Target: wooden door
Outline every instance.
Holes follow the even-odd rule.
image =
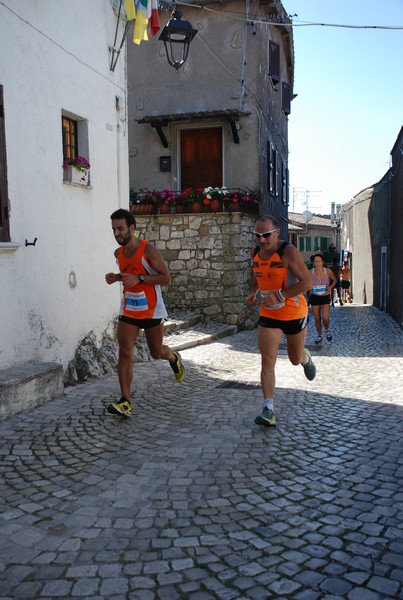
[[[191,188],[222,187],[222,129],[218,127],[202,129],[186,130],[181,131],[181,189]]]

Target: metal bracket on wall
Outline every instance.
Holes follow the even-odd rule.
[[[150,123],[153,128],[155,128],[164,147],[164,148],[168,148],[168,141],[162,129],[163,126],[167,126],[168,125],[168,121],[153,121]]]
[[[228,121],[230,125],[234,143],[237,144],[239,144],[240,140],[238,132],[236,125],[237,122],[234,117],[232,117],[232,116],[228,118]]]

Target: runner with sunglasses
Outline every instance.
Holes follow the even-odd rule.
[[[274,413],[275,367],[280,342],[284,333],[286,337],[288,358],[293,365],[302,365],[306,378],[311,381],[315,378],[316,370],[309,351],[304,347],[308,314],[308,309],[304,293],[312,288],[312,281],[301,254],[293,245],[279,239],[280,230],[276,219],[270,215],[259,217],[255,223],[255,232],[257,247],[251,252],[253,275],[252,289],[246,300],[247,304],[254,306],[260,296],[260,317],[258,323],[258,342],[261,355],[261,382],[265,405],[261,414],[256,417],[255,424],[270,426],[276,425],[276,418]]]

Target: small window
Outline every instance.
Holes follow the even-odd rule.
[[[282,109],[285,115],[289,115],[291,111],[291,85],[285,82],[282,82]]]
[[[3,96],[3,86],[0,84],[0,242],[10,242],[9,216],[8,203],[7,163],[5,127],[5,116]]]
[[[66,160],[75,158],[78,154],[78,126],[77,122],[73,119],[66,116],[62,116],[62,124],[63,146],[63,158],[66,162]]]
[[[282,201],[284,205],[288,206],[289,204],[289,171],[284,162],[282,162]]]
[[[67,111],[62,111],[61,117],[62,133],[63,163],[68,163],[68,161],[73,160],[78,157],[83,157],[90,163],[89,155],[88,132],[88,121],[76,115],[72,114]],[[63,181],[71,182],[71,169],[63,168]],[[79,180],[81,185],[89,185],[89,172],[87,171]],[[82,163],[81,158],[79,163]]]
[[[269,193],[278,196],[279,190],[279,159],[278,154],[274,146],[269,141],[267,144],[268,170],[268,189]]]
[[[272,81],[275,86],[280,80],[280,47],[278,43],[269,40],[269,75]]]
[[[311,249],[311,237],[309,236],[305,237],[301,237],[299,238],[300,244],[300,251],[310,251]]]
[[[279,158],[277,150],[276,151],[273,147],[273,156],[272,160],[273,168],[273,194],[278,197],[279,191]]]
[[[271,195],[273,192],[273,174],[272,153],[272,146],[270,142],[268,140],[267,145],[267,173],[268,179],[267,183],[268,191]]]

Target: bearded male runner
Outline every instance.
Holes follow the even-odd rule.
[[[136,223],[134,216],[128,210],[120,209],[111,214],[112,230],[115,238],[120,247],[114,253],[119,269],[119,274],[109,273],[104,276],[108,284],[123,282],[123,294],[120,307],[117,334],[119,349],[118,374],[122,397],[119,401],[108,406],[108,412],[125,416],[131,416],[132,407],[130,400],[131,385],[133,376],[132,354],[140,329],[144,330],[151,356],[155,359],[165,359],[169,362],[177,381],[182,381],[186,373],[178,352],[172,351],[168,346],[163,344],[164,327],[163,322],[167,316],[167,312],[163,300],[160,286],[170,284],[170,273],[164,260],[154,245],[146,240],[141,240],[135,235]]]

